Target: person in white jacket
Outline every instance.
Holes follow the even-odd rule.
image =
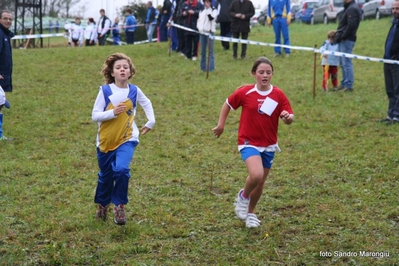
[[[88,46],[93,46],[96,44],[97,36],[97,31],[96,24],[93,18],[89,18],[88,21],[87,27],[85,29],[84,33],[85,41],[85,45]]]
[[[72,47],[78,46],[82,46],[83,42],[83,34],[84,36],[83,28],[81,25],[81,21],[79,17],[76,17],[75,19],[75,23],[72,23],[69,29],[69,42]]]
[[[206,54],[208,43],[209,41],[209,55],[210,53],[209,71],[215,71],[214,52],[213,48],[214,44],[214,39],[209,37],[214,36],[216,29],[216,25],[217,11],[211,4],[211,0],[204,0],[204,9],[199,13],[199,17],[197,21],[197,28],[200,33],[200,41],[201,57],[200,66],[202,71],[207,71],[208,66],[207,65]]]

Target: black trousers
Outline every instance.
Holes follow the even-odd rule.
[[[231,30],[230,28],[231,22],[220,22],[220,36],[223,37],[231,37]],[[228,50],[230,48],[229,43],[228,41],[221,41],[222,47],[226,50]]]
[[[101,38],[99,34],[98,41],[99,45],[101,46],[105,45],[106,40],[108,36],[108,34],[103,35]]]
[[[240,36],[241,34],[241,39],[243,40],[247,40],[248,38],[248,32],[232,32],[233,38],[237,38],[237,40]],[[241,51],[241,57],[245,57],[246,56],[247,44],[243,43],[242,42]],[[238,43],[234,42],[233,45],[233,56],[236,57],[237,57],[237,55]]]

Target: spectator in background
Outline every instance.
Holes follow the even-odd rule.
[[[147,6],[147,10],[145,22],[145,25],[147,33],[148,41],[151,43],[153,39],[153,34],[155,29],[157,25],[156,13],[157,13],[156,9],[153,7],[152,2],[153,1],[148,1],[146,5]]]
[[[101,8],[100,13],[101,17],[100,18],[97,27],[98,42],[100,46],[103,46],[104,45],[106,40],[110,33],[111,24],[111,20],[105,15],[105,10]]]
[[[229,38],[232,36],[231,31],[231,23],[232,19],[229,13],[229,9],[231,4],[234,0],[218,0],[216,4],[217,5],[218,13],[217,21],[220,25],[220,36]],[[229,50],[230,46],[229,42],[227,41],[221,41],[222,46],[224,50]]]
[[[119,21],[120,21],[118,17],[116,17],[114,23],[112,27],[112,31],[113,45],[121,45],[120,32],[119,25]]]
[[[238,39],[241,34],[241,39],[247,40],[250,30],[250,18],[254,15],[255,11],[253,4],[250,0],[234,0],[231,5],[229,9],[229,13],[232,18],[231,27],[232,34],[234,38]],[[247,44],[242,43],[241,55],[241,59],[245,59],[246,57]],[[233,58],[237,60],[237,53],[238,45],[235,41],[233,44]]]
[[[178,47],[177,51],[179,52],[181,56],[185,56],[185,51],[186,47],[185,40],[185,32],[183,29],[179,28],[177,29],[178,41]],[[177,20],[177,24],[182,25],[184,24],[184,18],[183,13],[182,15],[183,10],[182,8],[185,3],[185,0],[177,0],[179,1],[176,7],[178,9],[174,12],[176,12]]]
[[[201,71],[215,71],[214,54],[214,40],[209,36],[214,36],[216,29],[216,23],[217,11],[212,5],[211,0],[204,0],[204,8],[199,14],[199,18],[197,22],[197,27],[199,32],[201,33],[200,38],[201,54],[201,58],[200,65]],[[207,48],[209,48],[209,70],[207,64],[206,55]]]
[[[167,24],[171,16],[172,2],[171,4],[170,0],[164,0],[162,8],[160,14],[159,13],[160,19],[160,23],[159,27],[160,33],[160,42],[166,42],[168,39],[167,35],[168,29]]]
[[[50,20],[49,23],[49,33],[51,34],[52,33],[53,25],[52,20]]]
[[[322,52],[323,79],[322,84],[322,88],[324,91],[328,91],[328,81],[331,76],[331,80],[333,87],[333,91],[337,91],[338,81],[338,72],[339,60],[340,58],[332,54],[324,54],[324,51],[337,52],[339,48],[338,45],[332,42],[337,31],[333,30],[328,32],[327,39],[320,48]]]
[[[199,13],[203,6],[198,0],[187,0],[182,6],[182,14],[184,18],[183,25],[184,26],[191,29],[196,32],[185,31],[185,46],[186,44],[185,54],[187,59],[192,59],[193,61],[197,60],[198,50],[199,36],[197,32],[197,22]]]
[[[179,47],[178,30],[179,29],[175,27],[171,27],[171,23],[174,22],[178,24],[178,7],[182,0],[173,0],[172,3],[171,14],[169,20],[167,24],[167,27],[169,27],[169,32],[171,40],[171,45],[170,49],[173,51],[180,52]]]
[[[60,25],[58,20],[56,20],[55,27],[56,33],[60,32],[59,31]]]
[[[361,10],[355,0],[344,0],[344,12],[342,18],[339,23],[338,27],[337,32],[334,38],[334,43],[339,43],[339,52],[351,54],[355,45],[356,39],[357,39],[356,34],[358,28],[361,20]],[[349,92],[353,91],[354,75],[353,70],[352,59],[347,57],[341,57],[341,62],[342,78],[339,90]]]
[[[275,44],[281,44],[281,35],[283,35],[284,45],[290,45],[289,30],[288,26],[290,25],[291,19],[291,7],[290,0],[270,0],[269,3],[268,8],[267,23],[270,28],[272,23],[275,35]],[[275,46],[274,49],[275,53],[275,57],[282,55],[282,50],[280,46]],[[286,58],[290,56],[290,48],[284,48]]]
[[[81,21],[79,17],[76,17],[74,23],[72,23],[69,29],[69,43],[70,43],[72,47],[81,46],[82,46],[83,42],[83,36],[84,34],[83,29],[81,25]]]
[[[87,24],[87,26],[84,32],[85,44],[87,46],[94,46],[96,42],[97,38],[97,33],[96,24],[93,18],[89,18]]]
[[[385,86],[388,99],[388,106],[387,117],[378,121],[380,122],[384,122],[388,125],[394,124],[399,125],[399,65],[395,64],[390,64],[384,63],[383,69],[384,69]],[[384,59],[395,60],[399,60],[399,26],[398,28],[399,20],[399,0],[395,0],[392,5],[392,13],[393,17],[391,26],[387,36],[385,44],[385,48]]]
[[[126,16],[125,28],[126,40],[127,44],[134,44],[134,36],[137,24],[135,17],[134,17],[130,8],[129,8],[125,10],[125,18]]]
[[[12,76],[13,62],[12,57],[11,38],[15,36],[10,30],[12,23],[13,19],[12,15],[10,11],[0,11],[0,87],[6,92],[12,92]],[[5,140],[13,140],[4,136],[2,128],[3,124],[3,113],[0,113],[0,141]],[[4,93],[4,105],[8,108],[10,108],[9,103],[5,101],[6,97]]]

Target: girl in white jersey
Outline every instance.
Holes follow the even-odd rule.
[[[217,138],[223,133],[226,120],[229,113],[230,109],[235,110],[242,106],[238,135],[238,148],[245,163],[249,173],[244,186],[238,193],[235,204],[235,212],[237,217],[244,222],[248,228],[257,227],[260,225],[260,221],[254,213],[254,209],[262,194],[266,178],[272,165],[275,151],[279,151],[277,137],[279,118],[286,124],[291,124],[294,116],[289,101],[282,90],[270,84],[273,74],[273,66],[270,60],[264,57],[260,57],[254,62],[251,72],[256,80],[256,84],[242,86],[235,91],[232,95],[228,97],[221,110],[219,118],[218,125],[211,130]]]
[[[120,53],[111,54],[106,60],[102,72],[105,78],[106,85],[101,86],[92,111],[92,120],[98,123],[98,128],[96,144],[97,146],[97,157],[100,170],[98,174],[98,182],[94,202],[99,205],[95,216],[98,219],[106,220],[110,203],[114,203],[114,222],[119,225],[126,224],[125,206],[128,202],[128,183],[130,176],[130,163],[133,157],[135,149],[139,141],[139,131],[134,119],[138,103],[142,107],[148,120],[146,124],[140,129],[143,136],[151,130],[155,123],[155,118],[153,108],[151,102],[138,87],[127,82],[134,75],[136,70],[130,58],[124,54]]]

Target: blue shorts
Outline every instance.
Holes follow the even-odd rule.
[[[250,157],[253,156],[260,156],[262,160],[263,167],[266,168],[270,169],[273,163],[275,152],[267,152],[265,151],[261,153],[256,149],[251,147],[247,147],[240,150],[241,156],[244,162]]]

